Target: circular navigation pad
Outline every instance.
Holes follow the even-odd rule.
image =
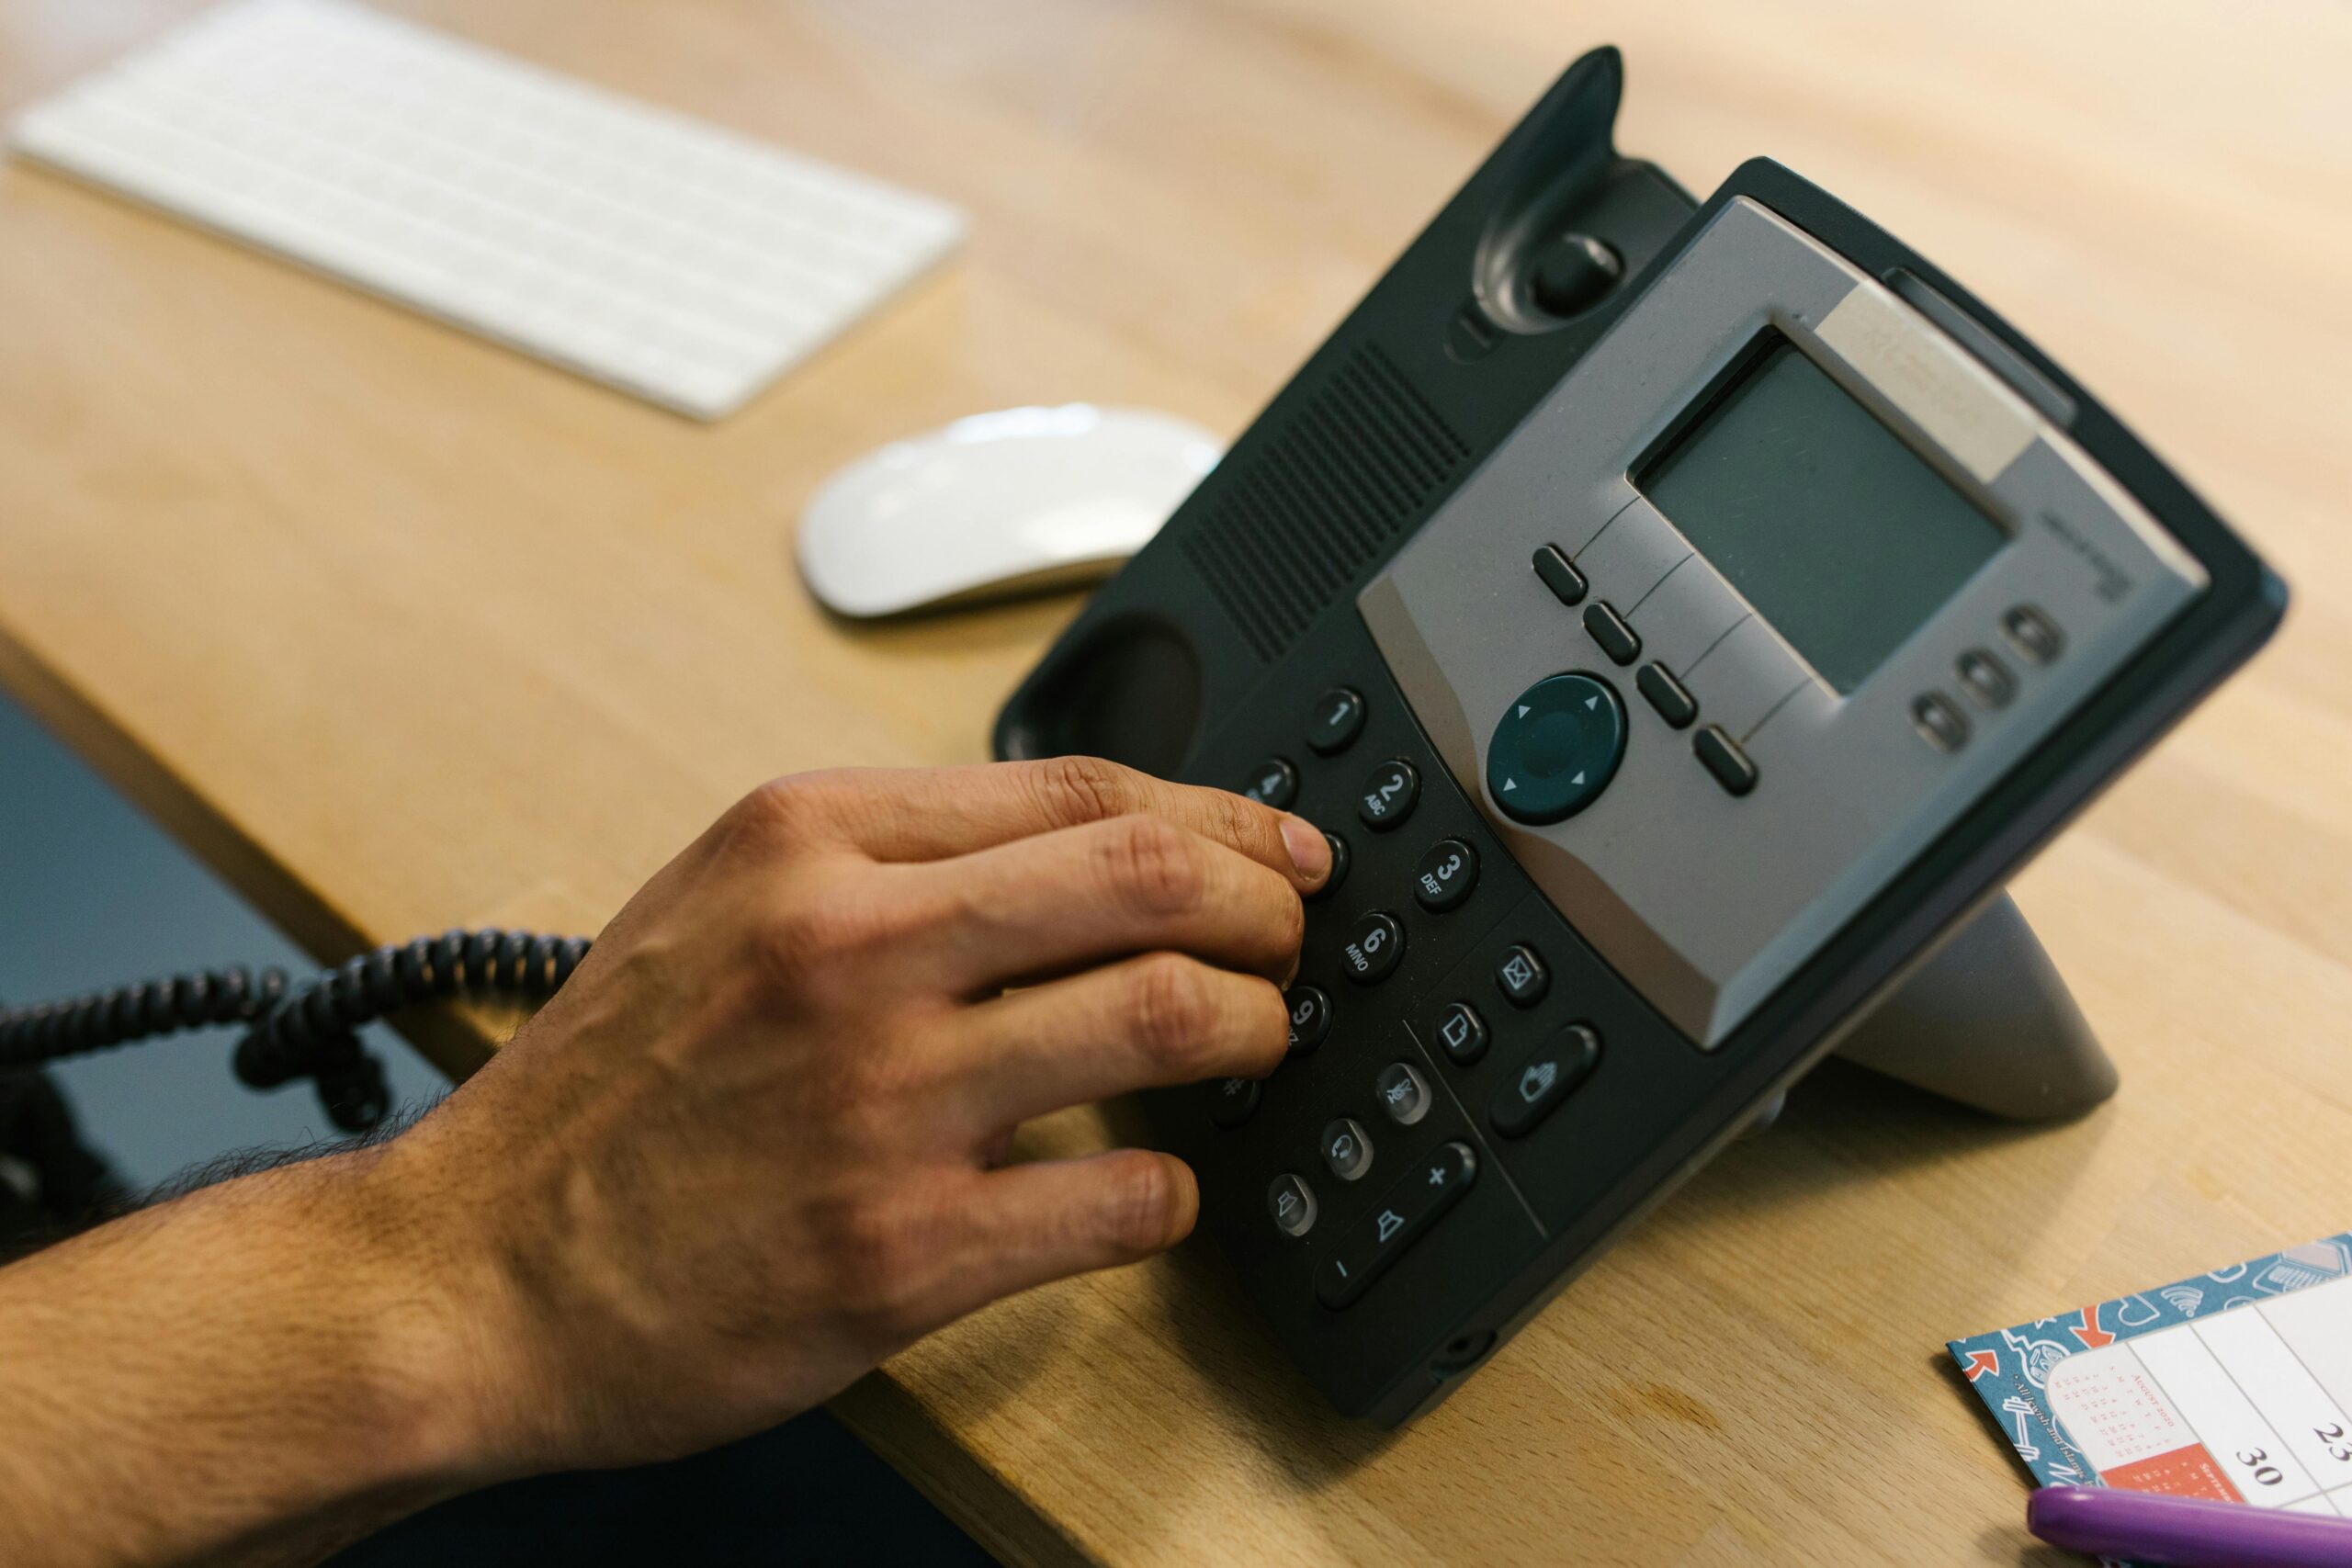
[[[1587,807],[1614,775],[1624,749],[1627,728],[1624,706],[1611,684],[1598,677],[1582,672],[1552,675],[1528,688],[1504,711],[1490,741],[1487,769],[1489,795],[1507,816],[1530,824],[1555,823]]]

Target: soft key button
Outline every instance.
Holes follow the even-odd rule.
[[[1636,499],[1621,511],[1575,558],[1575,566],[1592,585],[1591,592],[1625,609],[1641,601],[1691,553],[1690,547],[1646,503]]]
[[[1581,603],[1589,591],[1589,583],[1556,545],[1546,544],[1538,547],[1532,554],[1532,566],[1538,577],[1562,604],[1572,606]]]

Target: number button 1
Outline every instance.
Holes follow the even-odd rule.
[[[1439,840],[1422,858],[1415,871],[1415,897],[1422,907],[1435,913],[1455,909],[1468,897],[1477,880],[1479,866],[1476,850],[1461,840],[1449,838]]]
[[[1343,687],[1335,687],[1319,697],[1306,731],[1307,744],[1317,755],[1336,755],[1352,743],[1363,729],[1366,714],[1364,700],[1356,691]]]

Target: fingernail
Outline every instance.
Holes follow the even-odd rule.
[[[1281,831],[1295,868],[1309,884],[1318,884],[1329,874],[1332,858],[1330,847],[1323,833],[1312,824],[1295,815],[1286,815],[1282,818]]]

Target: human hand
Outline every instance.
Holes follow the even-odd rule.
[[[1301,898],[1329,874],[1327,841],[1307,823],[1222,792],[1169,784],[1105,762],[1073,760],[910,773],[850,772],[785,778],[749,795],[651,880],[613,921],[560,994],[470,1081],[368,1164],[363,1179],[411,1255],[413,1288],[466,1325],[443,1344],[458,1363],[433,1382],[462,1403],[463,1464],[481,1476],[656,1460],[759,1429],[824,1399],[898,1348],[984,1303],[1048,1280],[1148,1258],[1190,1232],[1198,1197],[1191,1172],[1172,1156],[1139,1150],[1001,1168],[1016,1123],[1037,1114],[1149,1086],[1271,1071],[1285,1052],[1288,1019],[1277,987],[1295,970]]]

